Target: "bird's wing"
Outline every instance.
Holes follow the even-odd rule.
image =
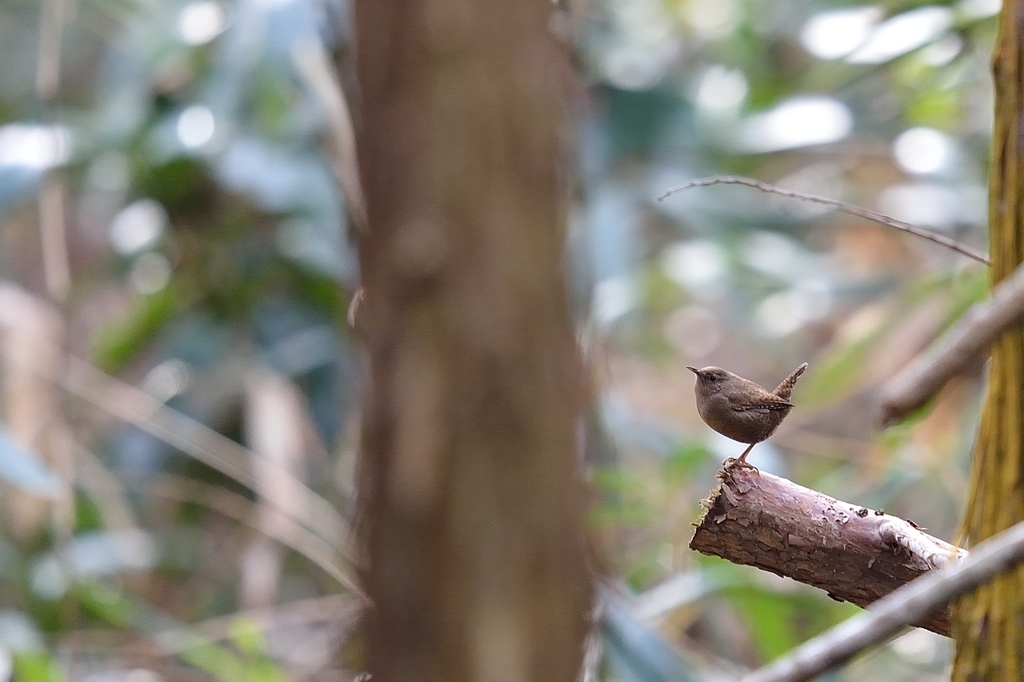
[[[737,400],[730,399],[730,407],[737,411],[747,411],[768,412],[776,410],[783,410],[792,408],[794,406],[786,400],[772,394],[766,392],[755,402],[749,402],[745,403]]]

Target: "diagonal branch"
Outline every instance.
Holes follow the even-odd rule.
[[[981,263],[989,264],[989,259],[983,254],[957,241],[923,228],[896,219],[889,216],[840,201],[795,191],[787,190],[750,178],[739,176],[714,176],[696,179],[666,191],[655,199],[659,202],[681,191],[695,187],[705,187],[720,184],[742,185],[780,196],[830,207],[845,213],[859,217],[889,228],[901,231],[946,247]]]
[[[769,665],[743,678],[741,682],[801,682],[812,678],[848,660],[861,651],[888,638],[910,623],[917,621],[1024,560],[1024,523],[1020,523],[977,546],[966,559],[915,580],[872,605],[867,612],[853,617],[818,637],[811,640]]]
[[[952,331],[936,344],[931,351],[916,358],[896,376],[888,381],[881,389],[881,423],[888,426],[926,403],[954,376],[984,356],[990,346],[1006,330],[1024,321],[1024,267],[1018,267],[1016,271],[994,288],[990,299],[972,306],[956,324]]]
[[[286,513],[271,505],[254,503],[241,494],[216,485],[166,474],[147,479],[129,479],[123,482],[131,489],[153,496],[180,502],[187,502],[206,507],[246,525],[289,548],[313,563],[355,595],[356,601],[367,604],[367,599],[353,578],[354,570],[350,562],[339,549],[318,536]]]
[[[105,373],[83,360],[71,357],[60,381],[64,389],[116,417],[179,449],[184,453],[222,473],[252,490],[259,488],[251,466],[253,452],[209,427],[165,405],[148,394]],[[265,462],[263,466],[275,469],[278,485],[285,494],[282,500],[266,499],[266,504],[281,524],[308,531],[310,537],[326,546],[339,548],[339,560],[347,559],[349,531],[347,522],[327,501],[288,471],[270,462]],[[345,564],[344,570],[328,569],[331,574],[358,596],[365,599],[357,583],[352,566]],[[323,568],[328,564],[314,559]],[[293,505],[284,500],[298,500]]]
[[[146,393],[107,374],[81,359],[70,357],[64,376],[59,379],[66,390],[114,416],[145,431],[247,487],[254,490],[258,487],[251,468],[252,452],[247,448],[192,418],[167,406]],[[282,509],[327,542],[336,542],[348,536],[348,524],[329,502],[284,469],[278,468],[279,483],[301,502]]]

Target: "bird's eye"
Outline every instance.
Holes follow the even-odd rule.
[[[712,374],[710,375],[708,375],[708,379],[710,382],[714,382],[718,380],[718,378],[716,375]]]

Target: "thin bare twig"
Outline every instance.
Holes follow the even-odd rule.
[[[166,630],[155,635],[154,639],[160,643],[166,654],[177,654],[187,650],[189,635],[198,635],[206,640],[216,642],[230,639],[233,629],[242,621],[254,624],[265,632],[272,630],[277,622],[284,621],[293,628],[298,620],[308,626],[319,625],[335,621],[349,625],[353,624],[364,607],[361,602],[342,595],[331,595],[323,597],[314,597],[282,604],[244,610],[223,616],[218,616],[196,623]]]
[[[105,373],[81,359],[71,357],[66,373],[61,382],[65,389],[113,415],[145,431],[255,491],[258,486],[251,468],[252,451],[203,424],[165,405],[148,394]],[[277,467],[280,485],[302,502],[292,509],[287,505],[274,504],[284,513],[291,516],[329,543],[342,542],[349,536],[347,523],[330,503],[288,472]]]
[[[349,107],[344,92],[337,78],[326,50],[319,40],[297,42],[292,51],[292,56],[299,73],[323,108],[327,117],[329,134],[327,148],[338,183],[357,233],[365,233],[367,226],[366,206],[357,166],[355,136]]]
[[[162,474],[145,480],[127,479],[123,482],[131,488],[145,491],[148,495],[205,506],[229,518],[245,524],[305,557],[349,590],[361,603],[366,604],[369,600],[353,578],[355,571],[350,562],[333,546],[279,510],[266,504],[255,504],[240,494],[212,484],[167,474]],[[273,522],[267,523],[268,518]]]
[[[147,393],[103,372],[80,358],[65,356],[64,367],[38,366],[38,357],[56,349],[57,345],[36,333],[32,340],[34,344],[28,360],[12,353],[9,347],[0,347],[0,353],[11,366],[29,373],[35,373],[54,381],[67,392],[148,433],[213,468],[254,491],[259,491],[259,482],[253,472],[252,460],[257,456],[247,448],[194,419],[167,406]],[[264,498],[264,504],[280,515],[279,525],[298,530],[279,533],[275,538],[311,558],[365,600],[357,585],[350,559],[348,523],[329,502],[287,470],[272,462],[264,462],[262,466],[274,471],[276,495]],[[18,314],[19,307],[31,304],[35,298],[13,287],[0,287],[0,332],[15,325],[25,326],[24,316]],[[325,561],[307,548],[318,543],[338,552],[338,564]],[[291,540],[300,535],[299,530],[317,540],[296,547]]]
[[[42,265],[47,291],[53,301],[59,304],[63,303],[70,289],[71,282],[70,267],[65,228],[65,186],[63,171],[53,170],[43,181],[37,202],[42,250]],[[67,0],[44,0],[40,4],[40,22],[36,77],[36,93],[48,119],[53,119],[53,106],[59,92],[62,39],[68,11]],[[54,145],[62,144],[56,130],[51,130]]]
[[[343,645],[366,605],[346,595],[328,595],[240,611],[189,624],[178,624],[170,617],[150,617],[136,624],[136,633],[126,641],[113,639],[109,629],[81,629],[66,635],[58,646],[58,651],[73,649],[85,656],[102,660],[125,660],[156,659],[160,657],[183,656],[201,646],[215,646],[232,640],[241,623],[256,627],[266,639],[279,645],[282,633],[291,638],[297,633],[327,630],[331,634],[329,640],[311,643],[314,649],[305,646],[299,651],[286,651],[283,656],[275,656],[277,663],[287,669],[289,679],[297,681],[312,678],[312,674],[329,664],[320,653],[319,645],[334,650]]]
[[[984,264],[990,264],[989,259],[983,254],[955,240],[925,229],[896,219],[889,216],[836,200],[781,188],[750,178],[739,176],[715,176],[693,180],[682,185],[668,190],[655,199],[659,202],[674,194],[690,188],[726,184],[742,185],[780,196],[830,207],[845,213],[856,216],[887,227],[907,233],[943,246]]]
[[[888,638],[910,623],[917,621],[1024,560],[1024,523],[1019,523],[974,548],[968,557],[959,562],[926,574],[874,603],[867,612],[857,615],[806,643],[771,664],[744,677],[741,682],[801,682],[812,678],[848,660],[861,651]]]
[[[168,407],[143,391],[122,382],[80,359],[71,357],[62,384],[66,390],[87,400],[96,406],[158,438],[253,490],[260,488],[251,468],[252,451],[197,421]],[[311,558],[357,595],[365,599],[357,584],[352,565],[328,568],[328,563],[315,558],[316,554],[293,544],[301,528],[325,546],[339,548],[339,560],[347,560],[348,525],[332,505],[289,472],[270,462],[263,465],[275,468],[279,486],[298,504],[283,504],[277,499],[265,499],[268,510],[280,515],[276,523],[291,530],[274,537]]]
[[[1024,267],[1018,267],[1016,271],[994,288],[990,299],[972,306],[961,318],[952,330],[929,351],[917,357],[896,376],[883,385],[881,392],[880,423],[888,425],[904,417],[930,400],[951,378],[979,360],[1004,331],[1024,321]]]

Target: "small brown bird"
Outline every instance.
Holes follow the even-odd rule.
[[[754,445],[770,437],[793,407],[789,401],[795,384],[809,365],[802,362],[775,390],[770,392],[753,382],[718,367],[710,366],[699,369],[687,366],[697,377],[695,385],[696,404],[701,418],[715,431],[733,440],[749,444],[738,460],[744,463]]]

